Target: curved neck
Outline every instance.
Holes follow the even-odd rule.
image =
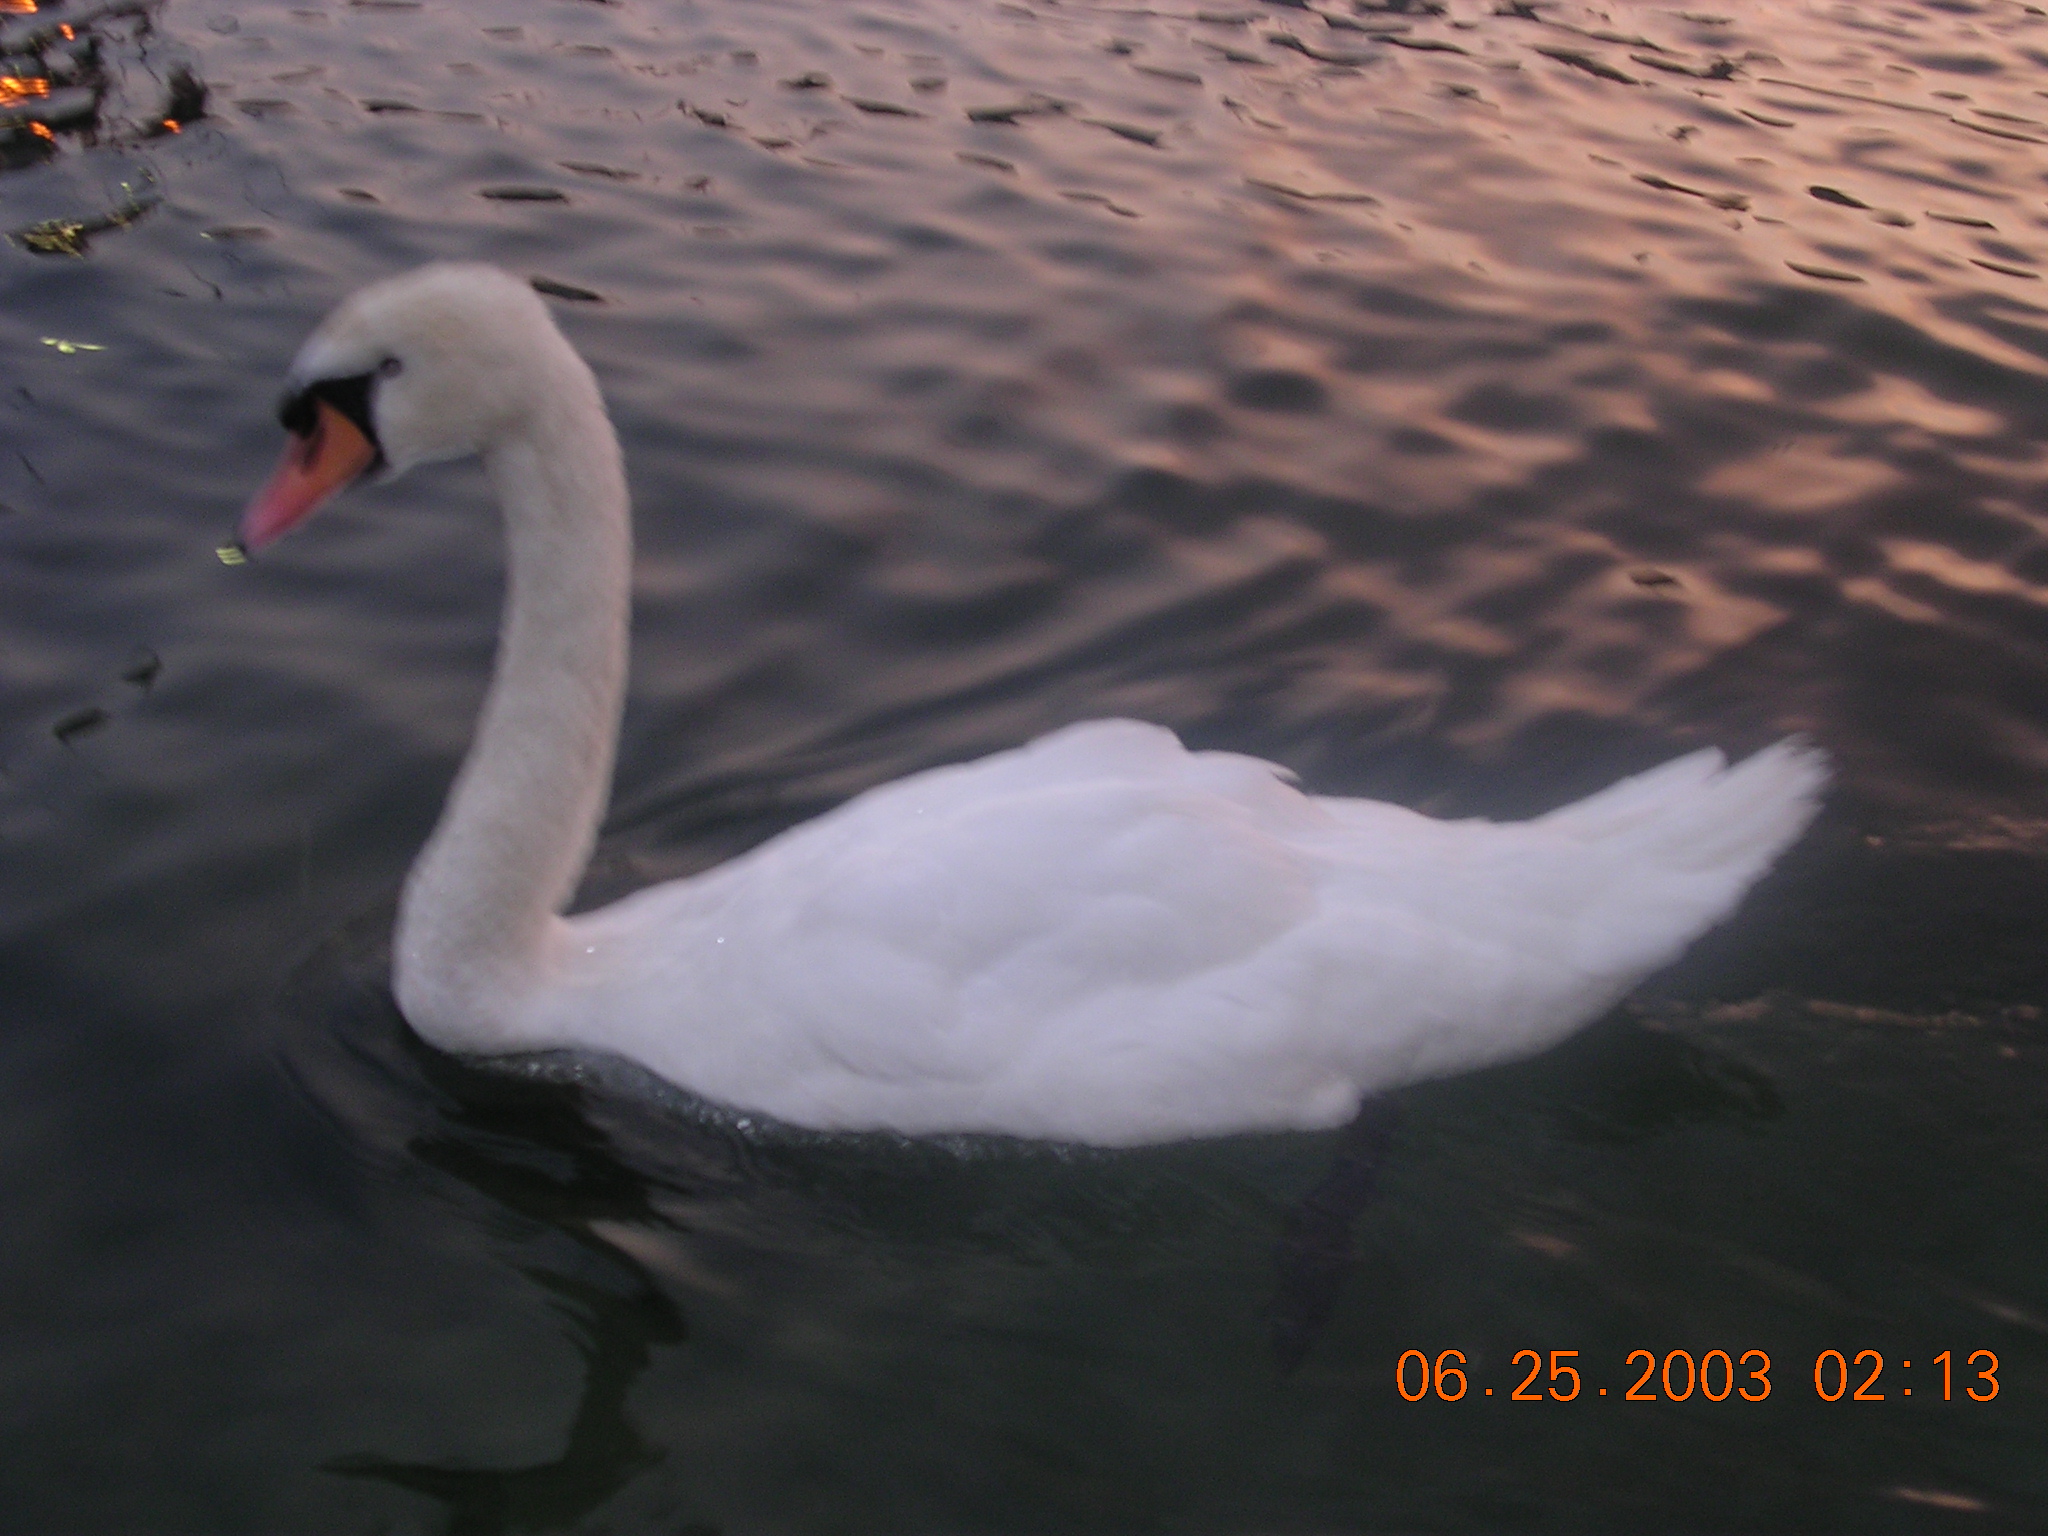
[[[503,510],[507,547],[507,597],[495,667],[477,731],[437,827],[406,881],[396,933],[394,979],[401,1007],[416,1029],[439,1045],[470,1049],[505,1049],[519,999],[544,975],[557,916],[573,894],[591,851],[606,804],[624,693],[630,611],[631,530],[620,449],[588,369],[569,354],[526,429],[485,451],[485,468]]]

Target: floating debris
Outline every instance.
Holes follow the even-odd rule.
[[[529,276],[529,284],[537,292],[567,301],[573,302],[604,303],[603,296],[595,291],[542,276]]]
[[[70,355],[82,352],[98,352],[107,350],[105,345],[73,341],[65,339],[46,336],[39,338],[42,344],[54,348],[62,355]]]
[[[11,238],[26,249],[37,254],[50,254],[82,257],[86,254],[88,237],[92,232],[87,221],[71,221],[52,219],[13,233]]]
[[[230,225],[214,227],[201,232],[201,239],[220,242],[268,240],[274,237],[274,232],[267,227],[251,225]]]
[[[136,43],[150,34],[149,18],[158,0],[106,0],[63,8],[46,20],[43,7],[23,0],[1,5],[0,36],[0,171],[39,163],[58,151],[60,134],[78,133],[89,148],[127,146],[176,132],[205,112],[206,91],[185,67],[172,65],[164,79],[168,90],[156,117],[130,126],[101,116],[108,99],[124,96],[116,80],[139,60],[126,57],[117,68],[103,55],[106,47]],[[16,243],[51,254],[83,254],[83,237],[112,225],[96,221],[54,221]],[[138,26],[99,34],[97,24],[138,17]]]
[[[237,542],[216,546],[214,553],[221,564],[230,567],[242,566],[248,563],[248,555],[242,546]]]

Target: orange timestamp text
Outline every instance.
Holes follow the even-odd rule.
[[[1518,1351],[1510,1358],[1515,1368],[1528,1367],[1517,1382],[1502,1382],[1503,1391],[1481,1384],[1480,1395],[1520,1402],[1571,1401],[1587,1395],[1631,1402],[1686,1401],[1697,1395],[1715,1403],[1735,1399],[1758,1403],[1772,1396],[1772,1358],[1760,1348],[1735,1354],[1717,1347],[1697,1357],[1687,1350],[1670,1350],[1661,1357],[1647,1348],[1630,1351],[1613,1386],[1586,1383],[1578,1350],[1552,1350],[1546,1356],[1531,1348]],[[1443,1401],[1461,1401],[1473,1391],[1472,1370],[1463,1351],[1447,1348],[1432,1358],[1419,1349],[1403,1351],[1396,1364],[1395,1386],[1402,1399],[1415,1403],[1433,1395]],[[1868,1348],[1849,1356],[1832,1347],[1816,1355],[1811,1378],[1816,1396],[1825,1401],[1875,1402],[1888,1400],[1880,1385],[1887,1368],[1884,1355]],[[1938,1367],[1940,1400],[1953,1401],[1960,1383],[1962,1397],[1985,1403],[1999,1396],[1998,1357],[1990,1350],[1978,1349],[1957,1368],[1952,1349],[1924,1358],[1924,1368]],[[1899,1399],[1912,1397],[1915,1389],[1900,1379],[1894,1383]],[[1898,1361],[1901,1378],[1914,1367],[1911,1358]],[[1931,1382],[1925,1368],[1916,1381]]]

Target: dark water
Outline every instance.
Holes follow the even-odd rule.
[[[6,3],[0,17],[0,286],[0,1529],[27,1531],[720,1531],[1976,1530],[2048,1524],[2048,1036],[2042,1018],[2048,852],[2048,15],[2017,3],[1433,6],[778,0],[177,0],[126,12]],[[1810,732],[1840,767],[1825,820],[1730,924],[1616,1014],[1548,1058],[1402,1094],[1350,1263],[1282,1264],[1356,1148],[1333,1137],[1256,1138],[1121,1154],[760,1137],[606,1087],[480,1073],[414,1043],[384,989],[390,901],[465,743],[493,641],[499,554],[479,476],[459,467],[354,496],[255,567],[226,569],[211,554],[275,450],[273,384],[305,329],[352,286],[430,257],[482,257],[552,283],[625,435],[642,540],[633,693],[614,810],[589,896],[704,867],[869,785],[1095,715],[1128,713],[1293,766],[1312,786],[1456,813],[1527,814],[1689,747]],[[1631,1350],[1770,1354],[1769,1398],[1628,1402]],[[1821,1401],[1812,1365],[1823,1350],[1881,1352],[1883,1402]],[[1521,1350],[1579,1350],[1577,1401],[1510,1402]],[[1399,1357],[1465,1354],[1467,1397],[1403,1401]]]

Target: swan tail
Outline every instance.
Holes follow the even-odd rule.
[[[1795,739],[1766,748],[1732,767],[1713,749],[1677,759],[1539,819],[1534,825],[1579,840],[1603,872],[1585,936],[1589,946],[1582,958],[1592,969],[1631,982],[1669,962],[1702,933],[1728,916],[1751,887],[1812,822],[1829,775],[1825,755]]]
[[[1812,822],[1829,777],[1825,755],[1796,738],[1773,744],[1731,768],[1717,749],[1705,749],[1624,780],[1592,796],[1537,819],[1536,825],[1591,843],[1609,844],[1637,859],[1677,872],[1705,874],[1726,871],[1746,884],[1761,874]]]

